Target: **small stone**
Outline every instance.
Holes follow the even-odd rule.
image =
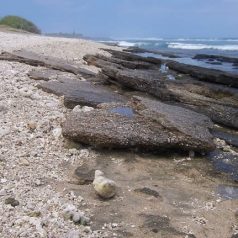
[[[92,107],[91,107],[86,106],[82,107],[81,111],[84,112],[88,112],[94,110],[94,108]]]
[[[19,160],[19,164],[23,166],[29,166],[30,164],[28,160],[24,158],[22,158]]]
[[[3,178],[0,180],[1,183],[6,183],[7,181],[7,179]]]
[[[28,216],[33,217],[40,217],[41,216],[41,212],[39,211],[32,211],[34,212],[30,212],[29,211]]]
[[[28,130],[29,128],[32,132],[33,131],[37,128],[37,124],[34,122],[31,121],[27,123]]]
[[[7,194],[6,190],[2,189],[1,191],[0,189],[0,196],[6,196]]]
[[[79,185],[83,185],[90,184],[93,182],[94,178],[94,176],[95,170],[89,169],[87,166],[83,165],[79,167],[74,171],[74,176],[77,180],[77,182]]]
[[[12,205],[10,206],[15,207],[19,205],[20,204],[19,201],[18,201],[14,198],[10,197],[6,199],[5,202],[6,205]]]
[[[56,138],[54,139],[59,139],[60,135],[61,137],[62,132],[62,128],[55,128],[52,132],[54,137]]]
[[[41,180],[37,179],[35,181],[35,185],[38,186],[40,186],[44,184]]]
[[[80,113],[82,110],[81,111],[81,107],[82,106],[78,105],[74,107],[72,111],[76,113]]]
[[[95,178],[93,182],[93,185],[96,192],[99,196],[106,199],[111,198],[116,195],[116,186],[115,182],[105,177],[103,172],[99,170],[96,170],[95,173]]]
[[[83,216],[84,215],[78,212],[75,212],[72,217],[72,219],[75,224],[79,224],[81,220],[81,219]]]
[[[76,207],[72,205],[67,205],[63,212],[63,215],[65,219],[72,219],[73,216],[76,211]]]
[[[111,224],[112,228],[114,228],[118,227],[118,224],[117,223],[113,223]]]
[[[87,233],[91,233],[92,231],[90,227],[88,226],[86,226],[83,231],[83,232]]]
[[[84,216],[82,216],[80,222],[81,225],[85,226],[89,225],[90,221],[90,219],[88,217]]]

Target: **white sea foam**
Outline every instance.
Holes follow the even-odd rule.
[[[134,43],[126,41],[120,41],[116,43],[119,45],[117,46],[126,47],[133,47],[137,45],[137,43]]]
[[[117,42],[118,46],[125,47],[135,47],[135,46],[139,47],[148,45],[148,43],[146,42],[133,42],[123,41],[119,41]]]
[[[168,46],[168,48],[181,49],[197,50],[206,49],[223,50],[227,50],[231,51],[238,50],[238,45],[214,45],[200,44],[196,44],[178,43],[169,43]]]

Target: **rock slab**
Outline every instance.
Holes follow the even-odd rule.
[[[68,138],[79,142],[101,148],[135,148],[148,151],[162,151],[168,149],[176,149],[188,151],[192,150],[197,151],[212,151],[214,146],[209,129],[213,125],[209,118],[205,116],[183,108],[162,103],[162,102],[140,97],[134,97],[131,102],[124,104],[118,104],[114,103],[108,104],[102,104],[95,110],[83,113],[71,113],[63,125],[63,135]]]

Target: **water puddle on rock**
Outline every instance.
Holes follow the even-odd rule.
[[[110,112],[113,113],[119,114],[126,117],[131,118],[133,118],[135,114],[133,109],[129,107],[117,107],[112,109],[111,108]]]
[[[232,200],[234,199],[238,199],[238,187],[234,186],[224,185],[219,185],[217,189],[217,194],[222,198]]]
[[[232,180],[237,181],[238,181],[238,156],[229,152],[219,151],[221,150],[215,150],[208,155],[208,159],[210,159],[213,164],[216,171],[228,174]]]

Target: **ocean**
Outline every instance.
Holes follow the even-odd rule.
[[[204,67],[218,69],[235,73],[238,73],[238,65],[234,65],[233,63],[211,61],[193,59],[194,56],[199,54],[216,55],[232,57],[238,58],[238,38],[216,39],[167,39],[157,38],[135,39],[122,39],[110,41],[107,41],[107,43],[113,43],[123,47],[138,47],[144,49],[156,51],[173,54],[179,56],[175,60],[183,63],[201,66]],[[159,58],[167,58],[158,54],[148,53],[140,53],[140,55],[147,56],[151,56]]]

